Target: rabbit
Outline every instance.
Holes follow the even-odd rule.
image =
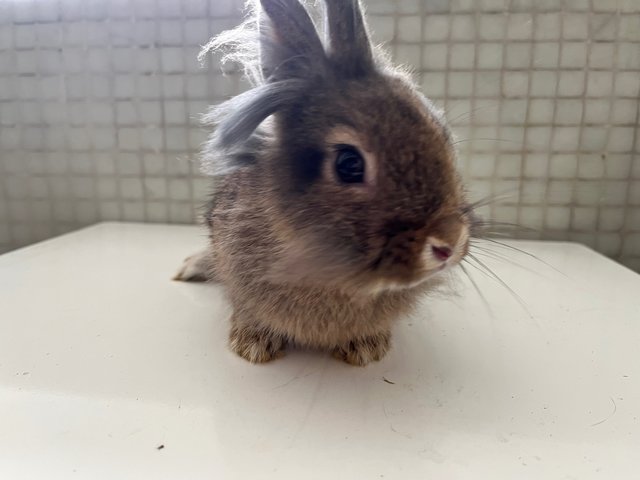
[[[212,176],[213,194],[203,219],[211,238],[207,249],[190,258],[175,278],[194,281],[205,277],[223,284],[232,307],[229,347],[248,362],[263,363],[283,356],[287,345],[328,351],[341,360],[360,367],[383,358],[390,348],[393,321],[410,312],[425,292],[434,287],[443,272],[458,264],[468,251],[471,221],[463,186],[455,167],[456,157],[451,134],[440,111],[418,91],[406,72],[392,65],[387,56],[372,44],[359,0],[325,0],[319,5],[326,15],[313,22],[309,7],[297,0],[250,0],[247,20],[239,27],[214,38],[204,50],[224,50],[227,59],[240,62],[254,87],[211,110],[206,119],[216,126],[203,151],[203,163]]]

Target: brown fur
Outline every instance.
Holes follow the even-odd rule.
[[[453,260],[457,262],[466,251],[465,237],[469,222],[464,209],[465,200],[454,165],[455,157],[449,133],[439,115],[404,76],[374,61],[357,2],[330,0],[329,5],[329,29],[337,14],[343,16],[331,35],[335,39],[356,38],[355,49],[347,53],[335,50],[349,46],[333,44],[328,50],[321,76],[309,78],[301,98],[280,107],[273,120],[261,126],[268,134],[253,162],[218,178],[206,220],[211,233],[210,258],[214,277],[226,287],[234,310],[229,344],[236,353],[252,362],[264,362],[281,356],[287,343],[332,351],[335,357],[359,366],[382,358],[389,348],[391,327],[395,319],[408,313],[434,280],[424,280],[433,271],[423,254],[433,237],[457,249]],[[334,162],[328,139],[346,129],[353,132],[376,160],[375,180],[370,185],[346,186],[325,175],[327,162]],[[296,28],[279,28],[275,22],[275,32],[286,37],[288,50],[296,43]],[[277,4],[278,21],[284,21],[282,7],[293,0],[263,0],[270,8]],[[360,30],[351,33],[347,27],[354,23],[343,5],[351,5]],[[308,40],[301,45],[316,45]]]

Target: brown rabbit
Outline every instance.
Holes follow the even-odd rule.
[[[217,126],[205,149],[203,158],[213,177],[214,191],[206,216],[211,241],[208,250],[188,260],[177,278],[187,280],[207,276],[225,285],[232,307],[230,346],[237,354],[252,362],[266,362],[282,355],[286,344],[330,350],[337,358],[358,366],[381,359],[389,349],[393,320],[410,311],[421,295],[432,286],[439,273],[460,261],[468,249],[470,219],[460,181],[454,167],[455,155],[450,134],[441,115],[410,81],[371,45],[359,0],[325,0],[327,40],[323,42],[306,8],[296,0],[262,0],[253,4],[245,24],[212,40],[208,48],[226,48],[228,58],[242,62],[254,87],[213,110],[209,118]]]

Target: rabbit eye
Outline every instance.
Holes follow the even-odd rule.
[[[335,161],[335,169],[339,179],[343,183],[360,183],[364,182],[365,162],[362,156],[354,146],[342,145],[338,147],[336,160]]]

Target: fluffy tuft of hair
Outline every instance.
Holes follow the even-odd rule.
[[[224,31],[212,38],[202,48],[198,55],[198,61],[204,63],[208,54],[218,52],[222,54],[221,62],[225,64],[229,63],[241,66],[248,81],[254,86],[264,84],[264,78],[260,61],[260,39],[258,21],[259,3],[255,0],[247,0],[245,7],[245,20],[238,26],[232,29]]]
[[[209,175],[223,175],[234,169],[254,162],[259,148],[263,147],[269,136],[269,128],[259,128],[267,118],[303,95],[306,79],[323,74],[325,52],[312,16],[317,19],[322,8],[319,4],[314,4],[316,15],[310,15],[310,11],[297,0],[248,0],[245,6],[246,18],[240,25],[213,38],[202,48],[198,58],[202,62],[210,52],[222,53],[222,62],[238,64],[252,88],[211,109],[203,118],[204,123],[215,127],[204,149],[202,156],[202,172]]]

